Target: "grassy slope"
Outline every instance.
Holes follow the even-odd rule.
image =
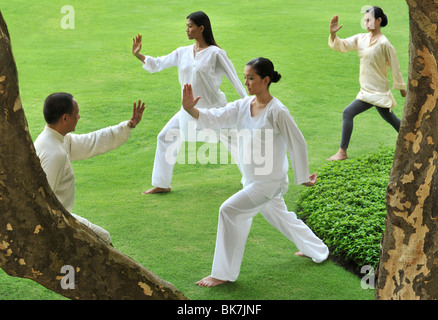
[[[272,86],[272,93],[287,105],[307,140],[311,171],[321,166],[337,149],[339,143],[342,109],[356,97],[358,89],[358,59],[355,53],[342,54],[331,51],[327,45],[329,20],[333,14],[338,14],[344,26],[339,35],[345,37],[363,31],[360,27],[360,1],[315,1],[311,3],[296,1],[167,1],[164,6],[162,1],[125,1],[122,5],[115,1],[69,1],[75,9],[76,29],[63,31],[60,27],[62,1],[43,1],[33,4],[23,0],[14,0],[1,5],[1,9],[10,31],[14,54],[19,72],[21,94],[32,136],[34,140],[44,126],[41,110],[45,97],[55,91],[67,91],[74,94],[81,108],[78,133],[94,130],[129,118],[133,101],[140,98],[147,102],[148,108],[141,125],[133,133],[128,143],[114,152],[75,164],[77,194],[74,212],[87,218],[110,231],[116,248],[129,255],[176,286],[192,299],[373,299],[372,290],[362,290],[358,279],[329,261],[320,265],[292,256],[295,248],[265,221],[260,215],[255,218],[247,246],[240,278],[236,283],[212,289],[197,288],[193,282],[209,273],[213,256],[218,210],[221,203],[240,188],[240,175],[233,165],[176,165],[174,173],[173,192],[167,195],[143,196],[139,193],[150,186],[156,135],[179,107],[179,86],[176,68],[152,75],[143,71],[138,61],[130,53],[131,38],[138,33],[145,35],[143,51],[154,56],[166,54],[178,46],[190,44],[184,33],[186,14],[203,9],[211,18],[216,39],[232,60],[240,77],[245,63],[256,56],[270,57],[283,77],[279,83]],[[350,150],[351,157],[376,150],[382,145],[393,145],[397,135],[373,110],[361,115],[355,127]],[[385,32],[396,48],[405,78],[407,73],[408,24],[407,7],[403,2],[386,0],[378,2],[388,13],[391,20]],[[10,278],[2,274],[0,278],[0,297],[4,299],[55,299],[59,297],[27,280]],[[291,186],[285,198],[290,209],[294,211],[296,197],[301,187]],[[222,87],[230,101],[238,97],[227,80]],[[394,92],[399,105],[404,101]],[[402,116],[400,106],[395,113]]]

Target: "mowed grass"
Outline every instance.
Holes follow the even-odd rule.
[[[146,73],[130,51],[133,36],[141,32],[144,40],[142,53],[157,56],[168,54],[177,47],[191,44],[185,33],[186,16],[192,11],[203,10],[210,16],[216,41],[229,55],[242,81],[244,64],[257,56],[269,57],[282,75],[281,81],[271,86],[271,92],[287,106],[307,140],[311,170],[318,168],[338,149],[343,109],[354,99],[358,91],[359,60],[355,52],[344,54],[334,52],[327,46],[329,21],[337,13],[343,26],[338,35],[345,37],[364,31],[360,28],[361,7],[366,4],[360,1],[259,1],[130,1],[68,1],[75,10],[75,30],[63,30],[59,24],[63,16],[60,11],[66,2],[57,0],[32,2],[21,0],[12,0],[2,4],[1,11],[8,25],[15,59],[18,69],[21,95],[32,138],[36,138],[45,126],[42,114],[43,101],[51,92],[64,91],[72,93],[79,103],[81,117],[76,133],[85,133],[129,119],[134,101],[141,99],[148,105],[142,122],[125,145],[110,153],[74,164],[76,179],[76,201],[74,212],[105,228],[110,232],[116,249],[128,255],[180,289],[190,299],[217,300],[221,299],[290,300],[310,299],[357,300],[373,299],[374,291],[361,289],[360,279],[330,261],[319,264],[294,256],[295,247],[259,215],[254,219],[238,281],[217,288],[198,288],[194,282],[210,273],[215,244],[218,210],[223,201],[240,189],[240,174],[234,164],[179,164],[175,166],[171,194],[147,196],[140,193],[150,187],[157,133],[180,108],[180,89],[176,67],[157,74]],[[357,117],[349,151],[350,158],[378,150],[382,146],[393,146],[398,134],[383,121],[374,109]],[[408,65],[408,11],[405,2],[385,0],[378,3],[389,16],[389,25],[383,30],[396,49],[406,82]],[[29,280],[10,277],[0,272],[0,299],[58,299],[63,298]],[[291,184],[285,199],[290,211],[296,210],[295,200],[302,187]],[[239,97],[225,78],[222,87],[230,102]],[[401,118],[404,101],[397,90],[393,92],[399,105],[394,112]]]

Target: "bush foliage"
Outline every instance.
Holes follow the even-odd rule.
[[[331,249],[331,254],[346,262],[355,265],[359,268],[365,265],[370,265],[376,268],[378,264],[381,239],[384,230],[386,213],[385,200],[385,194],[393,159],[394,150],[387,148],[383,148],[378,152],[358,158],[329,162],[317,171],[318,177],[317,182],[313,188],[307,188],[302,191],[298,200],[299,215],[306,223]]]

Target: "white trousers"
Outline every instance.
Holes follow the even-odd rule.
[[[194,121],[187,123],[189,115],[183,110],[181,110],[170,119],[157,136],[157,144],[152,175],[152,185],[155,187],[166,188],[170,188],[175,164],[182,143],[186,141],[202,141],[197,135],[194,126]],[[217,140],[222,141],[232,155],[237,155],[237,145],[228,142],[229,137],[227,135],[216,132],[215,139],[216,141],[209,141],[212,142],[217,143]],[[218,135],[220,139],[216,139]]]
[[[75,214],[71,213],[73,217],[75,217],[79,222],[83,224],[89,228],[98,236],[104,241],[109,244],[111,244],[111,238],[109,232],[101,227],[96,225],[92,223],[86,219],[82,217]]]
[[[328,248],[311,230],[304,222],[297,218],[295,213],[288,211],[279,187],[277,195],[271,199],[262,194],[260,191],[264,183],[260,182],[256,182],[245,187],[225,201],[220,208],[217,235],[216,245],[211,275],[215,278],[228,281],[235,281],[239,274],[242,260],[247,239],[254,215],[255,216],[259,211],[269,223],[295,244],[300,251],[318,263],[327,259],[329,252]],[[271,188],[273,184],[267,183]]]
[[[176,160],[177,155],[180,148],[180,144],[177,144],[177,148],[173,150],[173,154],[169,156],[169,147],[176,142],[169,140],[168,132],[173,132],[172,134],[176,140],[180,138],[179,131],[179,112],[170,119],[160,132],[157,137],[157,144],[152,175],[152,185],[155,187],[166,188],[170,188],[173,172],[174,167]]]

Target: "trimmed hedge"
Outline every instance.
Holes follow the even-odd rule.
[[[317,171],[318,179],[314,187],[302,190],[298,202],[298,214],[315,233],[329,246],[332,255],[349,264],[353,264],[359,269],[365,265],[369,265],[376,269],[379,261],[381,240],[385,225],[386,210],[385,201],[385,195],[393,160],[394,150],[387,148],[383,148],[378,152],[358,158],[329,162]]]

